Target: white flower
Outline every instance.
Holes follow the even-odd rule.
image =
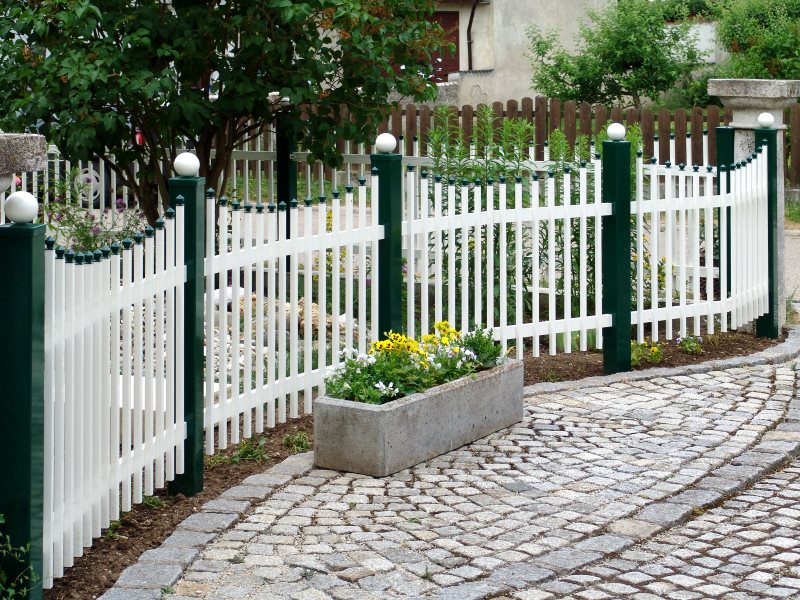
[[[389,382],[388,386],[381,381],[380,381],[375,384],[375,388],[379,390],[383,396],[392,397],[396,395],[398,391],[394,386],[393,382]]]

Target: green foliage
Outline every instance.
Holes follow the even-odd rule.
[[[719,44],[732,55],[725,67],[731,77],[771,79],[800,79],[800,0],[730,0],[719,5],[716,34]]]
[[[153,221],[159,190],[165,199],[171,162],[183,140],[191,142],[201,162],[200,174],[219,190],[226,187],[225,171],[234,148],[274,126],[277,120],[317,157],[334,164],[341,160],[334,140],[341,138],[369,142],[386,110],[386,99],[392,91],[421,100],[434,98],[437,89],[429,80],[432,54],[444,46],[443,31],[428,18],[436,4],[433,0],[254,0],[250,2],[175,0],[38,0],[31,2],[0,0],[0,85],[5,91],[0,98],[0,127],[6,130],[40,131],[71,161],[102,155],[123,183],[131,187]],[[350,118],[343,120],[340,108],[346,107]],[[137,129],[144,143],[133,143]]]
[[[652,364],[660,363],[663,359],[663,345],[659,342],[655,342],[648,340],[642,343],[631,341],[631,366],[638,367],[644,362]]]
[[[134,234],[142,232],[146,225],[143,213],[137,209],[128,209],[120,199],[115,210],[106,209],[99,215],[95,215],[91,209],[83,207],[80,199],[86,190],[86,184],[79,182],[80,174],[77,169],[72,169],[67,175],[65,180],[56,184],[54,196],[42,207],[48,218],[48,232],[55,236],[57,245],[69,248],[76,252],[94,251],[104,247],[109,247],[115,242],[120,243],[126,238],[133,238]]]
[[[483,368],[475,353],[466,347],[461,334],[445,322],[435,323],[436,333],[423,336],[421,343],[400,334],[389,332],[387,339],[373,342],[369,354],[359,356],[353,351],[343,351],[344,364],[326,379],[326,392],[334,397],[374,404],[382,404],[390,400],[426,390],[437,385],[460,378]],[[484,358],[488,361],[489,351],[483,345],[483,337],[487,333],[483,332],[476,337],[484,351]]]
[[[266,448],[267,439],[266,435],[245,439],[229,453],[218,452],[213,455],[206,458],[205,467],[208,471],[221,465],[226,465],[237,464],[241,462],[261,462],[269,458]]]
[[[700,61],[700,55],[690,34],[688,23],[666,26],[667,4],[661,0],[621,0],[602,12],[589,11],[591,26],[583,25],[580,30],[577,53],[570,53],[559,45],[557,32],[543,33],[534,26],[528,28],[529,50],[534,72],[533,87],[541,93],[566,100],[595,103],[617,103],[629,100],[636,108],[641,107],[644,98],[656,99],[683,78],[687,78]]]
[[[144,496],[142,502],[143,505],[149,508],[153,509],[157,509],[164,508],[165,504],[161,498],[157,496]]]
[[[664,12],[666,20],[671,21],[680,21],[687,18],[707,18],[713,16],[713,8],[709,0],[664,0]]]
[[[12,578],[4,569],[0,567],[0,600],[10,600],[27,597],[26,590],[39,581],[38,575],[32,572],[31,568],[23,569],[29,552],[29,548],[12,546],[10,538],[7,534],[0,532],[0,562],[13,568],[17,568],[22,571]],[[6,522],[4,516],[0,513],[0,527]]]
[[[498,364],[502,356],[502,348],[495,342],[491,330],[478,327],[473,331],[469,332],[463,336],[463,347],[473,352],[475,356],[475,361],[483,368],[490,368]]]
[[[286,435],[283,440],[283,446],[289,448],[292,453],[296,453],[307,452],[310,448],[310,441],[306,432],[301,431],[293,434],[290,433]]]
[[[703,352],[703,337],[695,336],[676,337],[675,343],[678,350],[687,354],[698,355]]]

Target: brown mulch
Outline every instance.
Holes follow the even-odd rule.
[[[664,336],[659,337],[663,343],[663,360],[657,364],[643,363],[633,370],[640,370],[656,367],[673,367],[752,354],[772,346],[782,341],[756,337],[752,334],[740,332],[728,332],[710,338],[704,337],[703,352],[697,355],[693,355],[682,352],[672,342],[663,342]],[[524,364],[524,379],[526,385],[541,382],[570,381],[604,374],[602,352],[579,352],[549,356],[547,346],[542,345],[539,358],[530,357],[530,349],[526,349]]]
[[[121,516],[119,525],[110,536],[106,530],[102,537],[94,540],[91,548],[85,549],[82,557],[75,559],[74,566],[66,570],[65,576],[54,581],[54,587],[44,592],[44,600],[80,600],[97,598],[112,586],[126,567],[135,563],[144,551],[157,547],[172,533],[178,524],[201,507],[204,503],[214,499],[227,489],[236,485],[251,475],[262,472],[270,466],[280,462],[292,453],[290,449],[283,446],[284,436],[302,431],[307,433],[309,440],[313,444],[313,421],[310,415],[278,426],[266,432],[266,441],[264,448],[269,458],[260,462],[239,462],[235,464],[219,464],[205,470],[204,491],[193,497],[167,495],[166,490],[158,490],[155,496],[158,500],[134,506],[131,511]],[[222,453],[231,456],[235,452],[235,448],[230,448]]]
[[[54,588],[44,592],[44,600],[81,599],[95,599],[113,585],[124,569],[135,562],[144,551],[159,546],[183,519],[199,509],[202,504],[215,498],[250,475],[260,472],[290,455],[291,451],[282,445],[285,434],[305,431],[313,445],[313,421],[311,415],[278,426],[267,432],[265,449],[269,457],[267,461],[217,465],[205,471],[205,491],[194,497],[169,497],[163,489],[155,495],[160,501],[135,506],[131,511],[123,515],[112,536],[107,533],[93,543],[66,573],[64,577],[56,580]],[[526,385],[544,381],[565,381],[603,374],[602,352],[595,352],[549,355],[543,344],[539,358],[533,358],[528,347],[525,352],[524,369]],[[759,338],[747,333],[731,332],[717,336],[714,344],[706,340],[703,353],[699,355],[689,355],[681,352],[671,343],[664,343],[664,360],[656,365],[645,364],[638,369],[653,367],[670,367],[751,354],[772,346],[779,341]],[[230,456],[236,451],[233,447],[224,452]]]

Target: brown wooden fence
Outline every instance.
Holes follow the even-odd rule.
[[[492,103],[492,108],[497,118],[521,117],[535,123],[536,159],[543,159],[544,142],[554,129],[561,128],[571,145],[579,134],[593,138],[608,120],[631,124],[640,123],[643,136],[643,150],[646,157],[657,155],[662,163],[669,159],[671,136],[675,141],[688,140],[685,144],[674,143],[674,164],[704,164],[704,132],[707,133],[707,164],[716,164],[716,127],[731,122],[730,110],[712,106],[702,108],[667,110],[609,108],[601,105],[580,104],[541,97]],[[403,136],[405,154],[413,154],[414,138],[420,141],[420,153],[425,154],[427,135],[433,121],[433,111],[428,107],[410,104],[393,109],[385,127],[397,137]],[[792,187],[800,187],[800,103],[787,110],[786,121],[789,125],[784,141],[787,180]],[[477,107],[465,105],[458,110],[461,125],[467,138],[471,138],[474,127]]]

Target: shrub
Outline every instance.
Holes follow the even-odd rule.
[[[701,354],[703,351],[703,341],[702,337],[688,336],[676,338],[675,342],[676,346],[680,351],[688,354],[697,355]]]
[[[631,342],[631,366],[636,367],[641,365],[643,361],[652,364],[659,364],[663,359],[663,345],[659,342],[654,342],[647,339],[644,343]]]

